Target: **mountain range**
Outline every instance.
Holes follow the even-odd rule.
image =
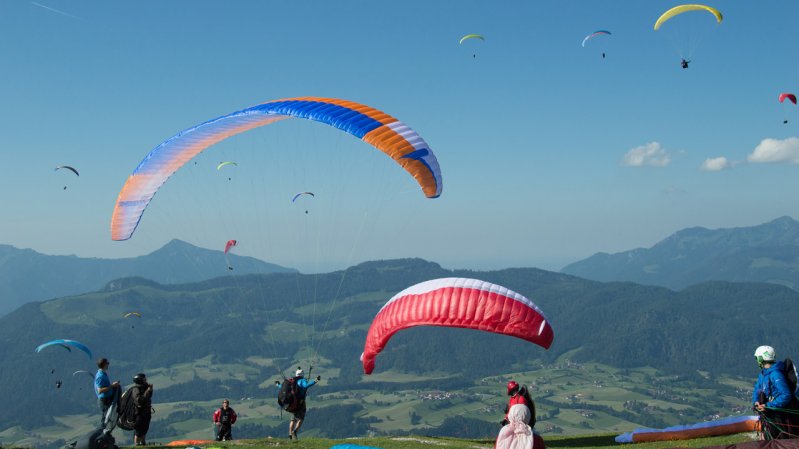
[[[33,347],[55,338],[77,339],[92,348],[95,357],[109,357],[112,377],[126,379],[143,370],[158,387],[157,401],[205,403],[223,397],[273,398],[272,382],[298,365],[314,367],[327,381],[313,391],[321,395],[350,394],[330,416],[347,416],[345,431],[361,435],[370,429],[359,398],[376,392],[391,393],[398,384],[363,375],[359,358],[369,324],[386,300],[400,290],[421,281],[443,277],[473,277],[506,286],[532,299],[546,314],[556,333],[550,351],[514,338],[472,330],[429,327],[412,328],[397,333],[377,360],[376,373],[391,373],[404,379],[402,388],[460,391],[488,376],[528,369],[566,357],[577,363],[598,362],[623,369],[648,367],[692,378],[754,375],[752,349],[764,343],[777,347],[779,354],[796,355],[799,348],[794,317],[799,315],[799,292],[775,284],[714,282],[700,284],[677,292],[667,288],[615,282],[603,283],[532,268],[491,271],[448,270],[419,258],[364,263],[339,272],[309,275],[290,273],[237,275],[178,285],[164,285],[140,278],[117,279],[96,292],[27,304],[0,319],[0,397],[13,398],[14,407],[0,409],[0,422],[9,427],[56,426],[55,416],[93,414],[96,408],[91,388],[77,388],[81,381],[70,374],[80,369],[94,371],[93,362],[80,353],[53,347],[36,354]],[[176,411],[159,435],[180,435],[178,421],[196,419],[196,415]],[[638,416],[639,423],[649,419],[645,407]],[[123,317],[129,311],[140,312],[141,318]],[[53,388],[56,378],[66,382],[63,388]]]
[[[228,275],[227,263],[222,252],[200,248],[179,240],[172,240],[161,248],[147,255],[131,258],[113,259],[85,258],[74,256],[45,255],[30,249],[19,249],[9,245],[0,245],[0,317],[25,303],[98,290],[111,280],[125,277],[138,276],[166,284],[192,282]],[[295,270],[248,257],[229,255],[236,274],[257,273],[291,272]]]
[[[323,436],[352,436],[372,433],[392,425],[373,411],[388,407],[393,422],[402,409],[399,428],[447,436],[464,429],[479,429],[480,435],[493,433],[491,423],[465,415],[431,424],[424,418],[450,407],[485,405],[490,421],[494,415],[486,379],[504,380],[506,373],[535,370],[542,378],[562,361],[578,364],[596,363],[619,370],[610,376],[624,386],[630,370],[642,370],[641,383],[619,411],[604,404],[576,402],[578,416],[596,415],[597,422],[624,422],[654,426],[673,422],[669,407],[690,403],[679,415],[696,419],[745,404],[749,381],[740,381],[757,373],[752,361],[752,349],[764,343],[777,347],[779,357],[799,355],[794,317],[799,315],[799,300],[796,251],[799,240],[799,223],[786,216],[756,227],[712,230],[692,227],[678,232],[650,248],[610,255],[600,253],[555,272],[526,267],[493,271],[449,270],[420,258],[366,262],[337,272],[309,274],[248,258],[230,256],[234,271],[228,271],[222,252],[203,249],[175,240],[147,256],[114,260],[45,255],[0,244],[0,310],[9,312],[0,318],[0,397],[13,399],[14,407],[0,409],[0,442],[45,441],[44,433],[67,432],[96,412],[91,386],[72,374],[76,370],[94,371],[93,361],[79,353],[54,346],[36,354],[32,349],[51,338],[77,339],[92,348],[94,356],[112,359],[112,377],[124,380],[143,370],[158,387],[156,406],[167,414],[158,417],[152,433],[159,437],[185,435],[188,429],[204,427],[207,411],[220,397],[264,398],[250,405],[241,435],[265,435],[284,431],[273,411],[272,382],[299,365],[312,366],[326,379],[315,391],[327,406],[315,411],[307,430]],[[449,276],[478,278],[506,286],[532,299],[545,312],[556,333],[550,351],[510,337],[463,329],[413,328],[398,332],[377,359],[376,375],[364,376],[358,360],[369,324],[382,305],[398,291],[424,280]],[[459,400],[409,409],[403,398],[411,391],[464,391]],[[544,387],[537,393],[546,407],[550,431],[557,431],[562,393]],[[685,399],[663,392],[669,382],[682,382],[684,391],[718,391],[714,394]],[[659,412],[644,400],[671,397]],[[588,373],[587,384],[602,387],[601,373]]]
[[[782,217],[758,226],[711,230],[699,227],[682,229],[648,249],[641,248],[613,254],[599,253],[564,267],[560,272],[588,279],[606,282],[623,281],[680,289],[702,282],[718,280],[737,282],[763,282],[779,284],[795,289],[799,288],[799,222],[789,217]],[[128,277],[141,277],[165,284],[194,282],[232,274],[291,272],[295,270],[248,257],[229,255],[235,272],[229,271],[221,251],[200,248],[179,240],[173,240],[150,254],[132,258],[114,259],[86,258],[71,256],[45,255],[29,249],[19,249],[9,245],[0,245],[0,317],[25,303],[98,290],[111,280]]]
[[[588,279],[603,281],[627,281],[650,285],[659,285],[674,289],[682,289],[695,284],[708,281],[759,282],[779,284],[799,290],[799,222],[790,217],[785,216],[757,226],[709,230],[701,227],[696,227],[680,230],[649,248],[640,248],[613,254],[598,253],[562,268],[561,272]]]

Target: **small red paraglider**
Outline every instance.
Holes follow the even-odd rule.
[[[233,268],[230,263],[230,261],[228,257],[228,254],[231,248],[236,246],[237,244],[237,240],[230,239],[232,240],[228,240],[225,246],[224,252],[228,265],[228,270],[233,270]]]
[[[784,106],[784,102],[786,99],[788,100],[795,105],[797,104],[797,99],[795,95],[791,93],[781,93],[779,96],[779,102],[783,104]],[[788,122],[787,116],[787,112],[785,112],[785,117],[783,123],[783,124],[787,124]]]

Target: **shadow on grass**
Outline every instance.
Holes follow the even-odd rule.
[[[601,435],[597,436],[593,436],[577,437],[561,439],[545,440],[547,448],[572,447],[590,447],[613,446],[619,445],[615,441],[615,435]]]

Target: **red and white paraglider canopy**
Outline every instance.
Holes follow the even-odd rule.
[[[443,278],[423,282],[407,288],[390,299],[380,310],[369,328],[361,360],[366,374],[372,374],[376,357],[395,333],[400,330],[416,326],[435,326],[469,328],[513,336],[526,340],[548,349],[553,341],[554,333],[542,311],[531,301],[522,295],[501,286],[480,280],[464,278]]]

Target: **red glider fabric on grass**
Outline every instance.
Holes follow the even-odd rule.
[[[367,334],[364,351],[361,357],[365,374],[371,374],[374,369],[375,359],[396,332],[411,327],[424,325],[475,329],[512,336],[526,340],[548,349],[554,337],[552,328],[541,310],[531,301],[523,296],[504,287],[479,280],[463,278],[442,278],[419,283],[397,294],[384,305],[374,319]]]

